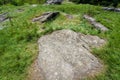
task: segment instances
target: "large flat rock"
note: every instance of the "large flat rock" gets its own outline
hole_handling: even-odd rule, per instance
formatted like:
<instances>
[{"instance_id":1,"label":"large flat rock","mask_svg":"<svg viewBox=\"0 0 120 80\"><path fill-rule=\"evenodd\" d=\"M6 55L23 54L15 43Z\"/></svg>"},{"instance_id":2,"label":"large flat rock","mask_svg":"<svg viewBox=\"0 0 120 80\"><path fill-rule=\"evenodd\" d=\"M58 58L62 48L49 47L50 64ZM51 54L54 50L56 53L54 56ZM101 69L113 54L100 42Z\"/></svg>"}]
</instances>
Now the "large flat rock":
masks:
<instances>
[{"instance_id":1,"label":"large flat rock","mask_svg":"<svg viewBox=\"0 0 120 80\"><path fill-rule=\"evenodd\" d=\"M99 61L94 55L90 53L91 49L92 48L99 47L106 43L105 42L105 41L96 36L86 35L79 33L77 33L71 30L58 30L60 31L56 31L49 35L46 35L40 38L38 42L39 46L39 54L36 62L38 67L36 68L40 70L40 74L39 72L37 73L33 71L32 73L36 73L34 74L39 75L42 77L41 79L39 78L36 79L36 77L32 76L33 79L31 80L80 80L84 78L89 76L93 76L100 72L101 71L103 67L101 63Z\"/></svg>"}]
</instances>

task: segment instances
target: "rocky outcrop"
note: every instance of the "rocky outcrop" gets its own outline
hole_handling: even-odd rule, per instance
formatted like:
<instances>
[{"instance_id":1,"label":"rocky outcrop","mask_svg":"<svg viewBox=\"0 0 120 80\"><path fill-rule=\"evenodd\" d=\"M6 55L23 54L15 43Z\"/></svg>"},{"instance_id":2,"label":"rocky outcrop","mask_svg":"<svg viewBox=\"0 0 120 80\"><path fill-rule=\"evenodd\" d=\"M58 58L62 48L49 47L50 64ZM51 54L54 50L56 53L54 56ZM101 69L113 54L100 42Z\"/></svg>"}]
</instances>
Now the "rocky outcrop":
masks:
<instances>
[{"instance_id":1,"label":"rocky outcrop","mask_svg":"<svg viewBox=\"0 0 120 80\"><path fill-rule=\"evenodd\" d=\"M9 14L7 13L2 13L4 14L0 14L0 30L2 30L5 26L6 28L5 24L8 20L9 22L9 19L7 15Z\"/></svg>"},{"instance_id":2,"label":"rocky outcrop","mask_svg":"<svg viewBox=\"0 0 120 80\"><path fill-rule=\"evenodd\" d=\"M63 0L47 0L46 4L50 5L53 4L61 4Z\"/></svg>"},{"instance_id":3,"label":"rocky outcrop","mask_svg":"<svg viewBox=\"0 0 120 80\"><path fill-rule=\"evenodd\" d=\"M87 20L97 29L105 32L106 31L108 31L108 28L107 28L103 25L100 23L99 23L93 18L88 15L84 15L84 18Z\"/></svg>"},{"instance_id":4,"label":"rocky outcrop","mask_svg":"<svg viewBox=\"0 0 120 80\"><path fill-rule=\"evenodd\" d=\"M113 8L107 7L103 7L102 9L107 11L111 11L120 12L120 8Z\"/></svg>"},{"instance_id":5,"label":"rocky outcrop","mask_svg":"<svg viewBox=\"0 0 120 80\"><path fill-rule=\"evenodd\" d=\"M30 73L34 73L38 75L42 75L40 79L33 76L30 76L34 79L32 80L79 80L89 76L93 76L100 72L101 71L103 67L101 63L99 61L95 56L91 54L91 48L94 48L102 46L104 43L105 45L105 41L96 36L86 35L69 30L58 30L60 31L56 31L49 35L46 35L40 38L38 42L39 46L39 54L37 60L37 65L40 71L40 73L38 72L39 73L34 72L35 70L32 72Z\"/></svg>"},{"instance_id":6,"label":"rocky outcrop","mask_svg":"<svg viewBox=\"0 0 120 80\"><path fill-rule=\"evenodd\" d=\"M32 22L34 22L38 21L42 22L42 23L55 18L58 14L59 16L59 12L47 12L43 14L39 17L35 18L33 18Z\"/></svg>"},{"instance_id":7,"label":"rocky outcrop","mask_svg":"<svg viewBox=\"0 0 120 80\"><path fill-rule=\"evenodd\" d=\"M4 14L0 14L0 23L8 19L7 15L9 14L7 13L2 13Z\"/></svg>"}]
</instances>

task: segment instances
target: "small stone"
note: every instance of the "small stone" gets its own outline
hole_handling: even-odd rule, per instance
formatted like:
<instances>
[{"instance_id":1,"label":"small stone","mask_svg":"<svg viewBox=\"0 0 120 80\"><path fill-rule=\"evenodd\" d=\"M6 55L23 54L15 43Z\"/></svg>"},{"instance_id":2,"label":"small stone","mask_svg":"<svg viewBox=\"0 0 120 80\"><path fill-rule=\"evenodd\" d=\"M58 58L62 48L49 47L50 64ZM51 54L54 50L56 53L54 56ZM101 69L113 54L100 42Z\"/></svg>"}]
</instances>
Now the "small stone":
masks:
<instances>
[{"instance_id":1,"label":"small stone","mask_svg":"<svg viewBox=\"0 0 120 80\"><path fill-rule=\"evenodd\" d=\"M32 7L37 7L37 4L32 4Z\"/></svg>"},{"instance_id":2,"label":"small stone","mask_svg":"<svg viewBox=\"0 0 120 80\"><path fill-rule=\"evenodd\" d=\"M69 19L73 19L74 17L72 15L68 14L65 16Z\"/></svg>"},{"instance_id":3,"label":"small stone","mask_svg":"<svg viewBox=\"0 0 120 80\"><path fill-rule=\"evenodd\" d=\"M47 0L46 4L50 5L53 4L61 4L63 0Z\"/></svg>"}]
</instances>

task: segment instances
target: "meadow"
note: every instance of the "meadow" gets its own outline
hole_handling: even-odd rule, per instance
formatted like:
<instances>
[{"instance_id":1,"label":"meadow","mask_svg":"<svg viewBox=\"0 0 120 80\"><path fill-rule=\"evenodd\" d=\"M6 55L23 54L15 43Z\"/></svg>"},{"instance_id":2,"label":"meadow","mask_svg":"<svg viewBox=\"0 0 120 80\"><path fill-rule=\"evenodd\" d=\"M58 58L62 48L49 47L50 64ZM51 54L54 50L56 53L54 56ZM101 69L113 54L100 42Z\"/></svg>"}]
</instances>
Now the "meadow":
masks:
<instances>
[{"instance_id":1,"label":"meadow","mask_svg":"<svg viewBox=\"0 0 120 80\"><path fill-rule=\"evenodd\" d=\"M6 22L3 26L7 26L4 29L0 30L0 80L26 80L30 66L37 57L38 53L38 46L37 42L40 37L44 35L49 34L54 31L57 30L66 29L70 29L74 31L86 34L96 35L106 40L107 44L103 47L99 49L93 49L92 53L98 58L102 61L101 62L105 65L105 71L97 76L93 78L89 78L86 80L119 80L120 78L120 27L120 13L106 11L102 10L102 6L95 6L87 4L76 4L78 5L71 3L65 3L61 5L50 5L46 6L41 4L34 7L28 4L26 4L22 6L18 6L8 5L0 6L0 13L9 12L8 17L11 17L11 20ZM32 19L36 16L38 16L45 12L49 12L50 11L59 11L60 15L55 18L57 19L42 23L38 22L33 24ZM86 20L82 18L84 14L88 14L95 18L96 20L104 25L108 28L110 30L106 32L102 32L99 30L94 29L90 23ZM68 19L65 14L73 15L73 19ZM23 11L18 13L17 9L23 9Z\"/></svg>"}]
</instances>

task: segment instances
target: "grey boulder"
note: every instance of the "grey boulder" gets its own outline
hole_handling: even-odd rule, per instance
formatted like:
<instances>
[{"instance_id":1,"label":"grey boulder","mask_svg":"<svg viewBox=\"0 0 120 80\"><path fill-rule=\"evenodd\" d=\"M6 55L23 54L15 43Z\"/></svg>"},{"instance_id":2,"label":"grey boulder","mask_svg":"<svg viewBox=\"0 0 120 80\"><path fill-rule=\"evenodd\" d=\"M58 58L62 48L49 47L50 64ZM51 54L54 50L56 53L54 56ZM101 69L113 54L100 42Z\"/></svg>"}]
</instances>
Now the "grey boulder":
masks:
<instances>
[{"instance_id":1,"label":"grey boulder","mask_svg":"<svg viewBox=\"0 0 120 80\"><path fill-rule=\"evenodd\" d=\"M8 15L8 11L7 13L4 13L0 14L0 30L1 30L6 27L8 27L4 24L9 21Z\"/></svg>"},{"instance_id":2,"label":"grey boulder","mask_svg":"<svg viewBox=\"0 0 120 80\"><path fill-rule=\"evenodd\" d=\"M61 4L63 0L47 0L46 3L47 4L49 5L54 4Z\"/></svg>"},{"instance_id":3,"label":"grey boulder","mask_svg":"<svg viewBox=\"0 0 120 80\"><path fill-rule=\"evenodd\" d=\"M116 8L110 7L103 7L102 9L107 11L111 11L120 12L120 8Z\"/></svg>"},{"instance_id":4,"label":"grey boulder","mask_svg":"<svg viewBox=\"0 0 120 80\"><path fill-rule=\"evenodd\" d=\"M40 17L33 18L32 22L34 22L38 21L42 22L42 23L55 18L58 14L59 16L59 12L45 12L47 13L43 13Z\"/></svg>"},{"instance_id":5,"label":"grey boulder","mask_svg":"<svg viewBox=\"0 0 120 80\"><path fill-rule=\"evenodd\" d=\"M4 14L0 14L0 23L8 19L7 15L9 14L7 13L2 13Z\"/></svg>"},{"instance_id":6,"label":"grey boulder","mask_svg":"<svg viewBox=\"0 0 120 80\"><path fill-rule=\"evenodd\" d=\"M36 61L37 65L37 67L36 72L38 68L39 71L40 69L40 74L39 72L37 73L33 71L32 73L34 73L40 77L41 77L41 79L39 78L36 79L36 77L32 76L32 79L35 80L80 80L86 77L95 75L100 72L103 68L103 66L96 57L92 54L91 53L91 48L96 48L104 45L105 43L105 41L96 36L86 35L79 33L77 33L71 30L58 30L60 31L56 31L49 35L46 35L40 38L38 42L39 46L39 53L38 57Z\"/></svg>"},{"instance_id":7,"label":"grey boulder","mask_svg":"<svg viewBox=\"0 0 120 80\"><path fill-rule=\"evenodd\" d=\"M104 32L109 30L109 29L100 23L95 20L95 19L88 15L84 15L83 17L91 23L95 28Z\"/></svg>"}]
</instances>

